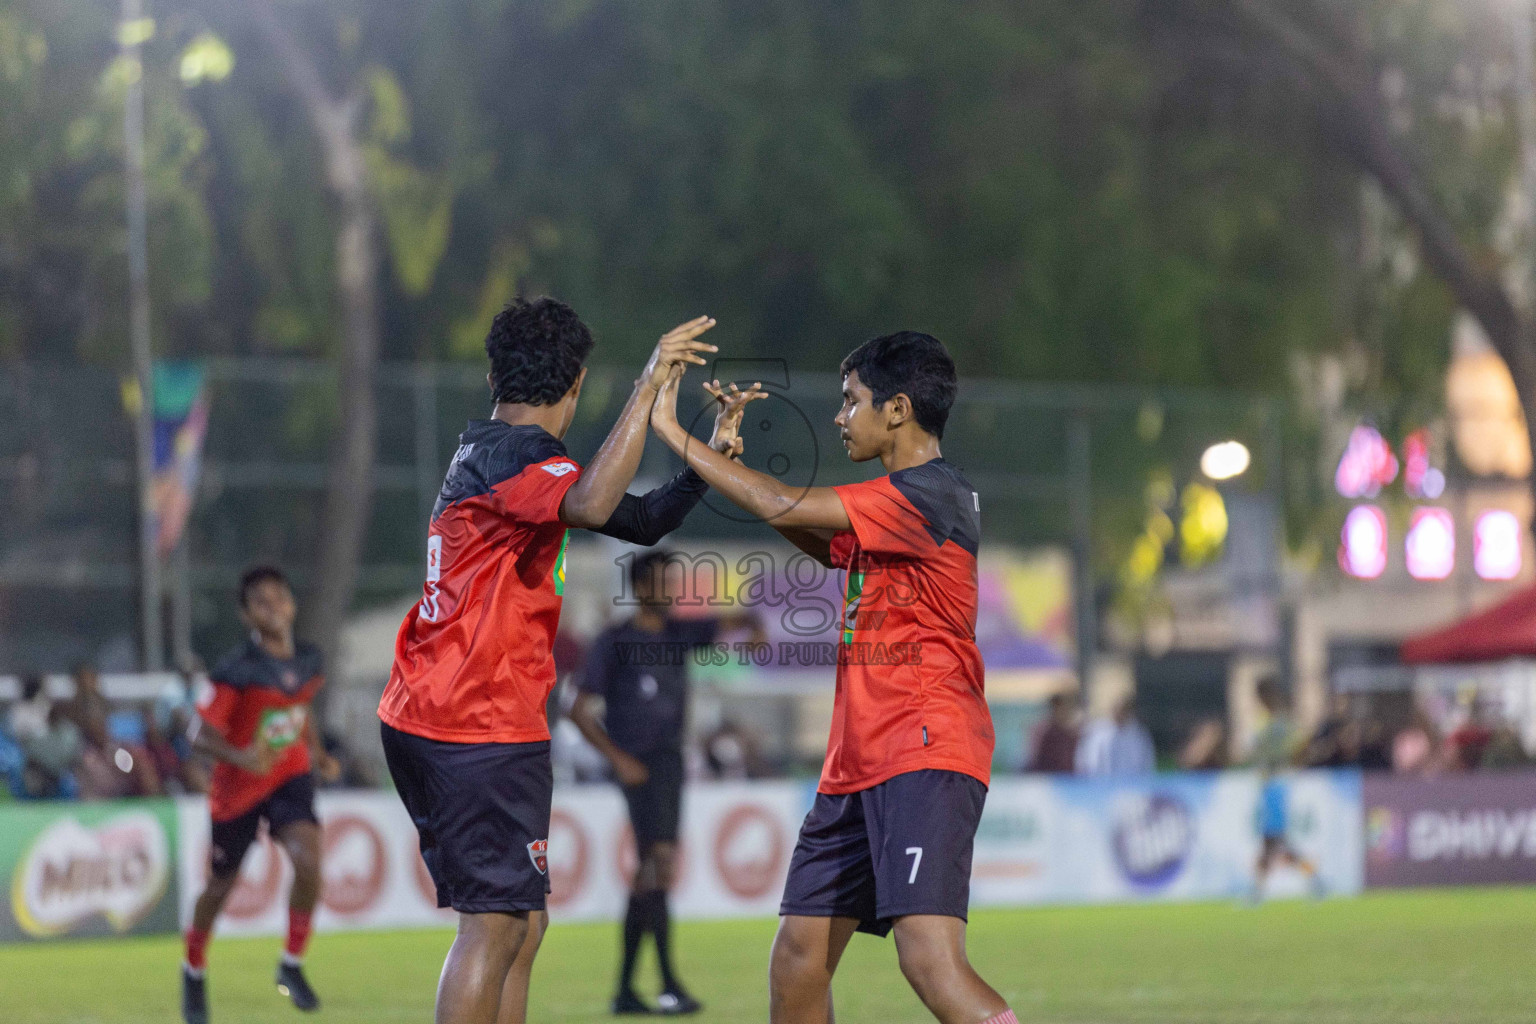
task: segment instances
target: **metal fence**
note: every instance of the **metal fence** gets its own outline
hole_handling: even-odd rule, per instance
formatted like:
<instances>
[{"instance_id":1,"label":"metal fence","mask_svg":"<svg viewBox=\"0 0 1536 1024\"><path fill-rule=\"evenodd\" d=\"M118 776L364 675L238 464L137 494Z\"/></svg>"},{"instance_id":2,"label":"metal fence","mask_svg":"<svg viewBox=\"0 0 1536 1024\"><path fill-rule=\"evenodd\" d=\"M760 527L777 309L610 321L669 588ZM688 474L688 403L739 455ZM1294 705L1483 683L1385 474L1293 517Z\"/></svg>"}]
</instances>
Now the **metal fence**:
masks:
<instances>
[{"instance_id":1,"label":"metal fence","mask_svg":"<svg viewBox=\"0 0 1536 1024\"><path fill-rule=\"evenodd\" d=\"M120 375L106 369L34 362L0 368L0 668L53 670L85 657L117 670L136 665L135 487L131 424L123 410ZM1087 582L1091 565L1105 569L1121 525L1145 513L1141 494L1151 467L1167 466L1188 477L1207 443L1239 436L1255 449L1256 465L1239 487L1272 497L1278 493L1278 424L1272 404L1240 395L1021 384L982 380L964 384L944 441L946 457L962 467L983 496L988 541L1072 546ZM183 627L177 646L212 655L237 639L240 630L230 594L242 568L256 561L278 562L290 571L304 597L324 523L319 518L338 386L333 367L316 361L209 360L211 414L203 476L185 544L170 566L167 600ZM468 420L489 414L483 368L477 365L389 364L373 380L380 408L376 484L356 603L361 608L398 599L421 584L425 524L447 463ZM870 470L848 463L831 422L839 404L839 381L830 373L799 373L772 359L723 362L709 373L766 383L775 400L755 403L746 430L749 463L804 486L864 479ZM590 457L629 393L631 371L593 369L566 444L576 459ZM712 498L691 516L683 531L692 538L768 536L768 529ZM640 475L659 480L676 469L672 454L653 441ZM1092 622L1095 588L1079 585L1078 620ZM701 398L684 397L685 416L704 409Z\"/></svg>"}]
</instances>

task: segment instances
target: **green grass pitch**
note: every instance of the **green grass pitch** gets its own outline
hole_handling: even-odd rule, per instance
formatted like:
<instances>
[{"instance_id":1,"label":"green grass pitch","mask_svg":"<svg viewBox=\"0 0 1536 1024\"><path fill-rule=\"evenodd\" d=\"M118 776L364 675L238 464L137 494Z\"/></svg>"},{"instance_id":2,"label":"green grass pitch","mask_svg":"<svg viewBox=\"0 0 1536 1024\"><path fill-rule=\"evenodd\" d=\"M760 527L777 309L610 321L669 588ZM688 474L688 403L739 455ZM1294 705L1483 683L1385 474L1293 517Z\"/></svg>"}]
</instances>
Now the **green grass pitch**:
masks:
<instances>
[{"instance_id":1,"label":"green grass pitch","mask_svg":"<svg viewBox=\"0 0 1536 1024\"><path fill-rule=\"evenodd\" d=\"M1276 903L1253 909L1220 904L978 911L969 935L972 960L1027 1022L1138 1022L1468 1024L1536 1021L1531 968L1536 955L1536 889L1480 889L1381 894L1323 903ZM429 1021L436 976L451 935L444 931L320 934L311 950L307 969L326 1004L317 1016L300 1018L275 992L271 980L278 940L215 940L209 957L213 1024ZM12 1024L143 1024L176 1020L178 942L168 938L0 947L0 1018ZM676 939L684 976L707 1007L699 1023L766 1021L766 962L774 921L679 924ZM535 972L530 1022L604 1021L619 940L613 925L555 925ZM930 1021L897 972L893 942L856 935L839 972L835 996L843 1023ZM640 975L648 990L654 973L644 960Z\"/></svg>"}]
</instances>

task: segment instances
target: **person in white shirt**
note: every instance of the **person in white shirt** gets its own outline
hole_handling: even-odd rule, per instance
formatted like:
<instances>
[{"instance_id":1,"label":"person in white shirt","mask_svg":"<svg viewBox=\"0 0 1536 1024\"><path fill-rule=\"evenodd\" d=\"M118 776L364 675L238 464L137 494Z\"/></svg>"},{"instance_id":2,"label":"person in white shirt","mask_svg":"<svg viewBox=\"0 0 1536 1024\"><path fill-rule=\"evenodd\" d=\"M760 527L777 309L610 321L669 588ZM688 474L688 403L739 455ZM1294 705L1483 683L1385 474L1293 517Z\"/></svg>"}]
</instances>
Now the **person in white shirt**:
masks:
<instances>
[{"instance_id":1,"label":"person in white shirt","mask_svg":"<svg viewBox=\"0 0 1536 1024\"><path fill-rule=\"evenodd\" d=\"M1136 718L1134 697L1126 696L1117 704L1111 717L1093 719L1084 730L1076 752L1075 765L1077 775L1096 777L1132 776L1151 773L1155 767L1154 749L1150 734L1144 725Z\"/></svg>"}]
</instances>

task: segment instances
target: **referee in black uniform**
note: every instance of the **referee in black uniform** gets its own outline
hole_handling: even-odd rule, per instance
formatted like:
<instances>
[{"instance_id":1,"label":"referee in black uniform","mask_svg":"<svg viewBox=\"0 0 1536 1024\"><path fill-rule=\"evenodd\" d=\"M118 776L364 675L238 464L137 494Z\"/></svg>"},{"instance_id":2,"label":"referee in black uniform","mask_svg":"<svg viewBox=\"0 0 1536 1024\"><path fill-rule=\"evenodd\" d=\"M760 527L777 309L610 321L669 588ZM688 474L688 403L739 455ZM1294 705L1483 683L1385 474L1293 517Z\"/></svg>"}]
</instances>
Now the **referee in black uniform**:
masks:
<instances>
[{"instance_id":1,"label":"referee in black uniform","mask_svg":"<svg viewBox=\"0 0 1536 1024\"><path fill-rule=\"evenodd\" d=\"M609 627L594 640L581 675L580 693L569 716L589 742L608 759L624 792L638 848L639 862L623 926L623 958L618 988L612 1004L613 1014L649 1014L655 1012L635 994L631 981L641 942L647 932L654 936L663 989L656 1010L667 1015L691 1014L702 1009L678 981L671 962L668 893L674 879L684 771L683 752L689 691L688 666L697 647L713 643L724 630L751 628L754 642L766 639L759 620L750 613L691 619L673 618L669 613L676 599L665 571L670 562L686 573L689 562L659 548L635 558L630 575L639 606L633 618ZM602 722L598 720L597 702L606 704Z\"/></svg>"}]
</instances>

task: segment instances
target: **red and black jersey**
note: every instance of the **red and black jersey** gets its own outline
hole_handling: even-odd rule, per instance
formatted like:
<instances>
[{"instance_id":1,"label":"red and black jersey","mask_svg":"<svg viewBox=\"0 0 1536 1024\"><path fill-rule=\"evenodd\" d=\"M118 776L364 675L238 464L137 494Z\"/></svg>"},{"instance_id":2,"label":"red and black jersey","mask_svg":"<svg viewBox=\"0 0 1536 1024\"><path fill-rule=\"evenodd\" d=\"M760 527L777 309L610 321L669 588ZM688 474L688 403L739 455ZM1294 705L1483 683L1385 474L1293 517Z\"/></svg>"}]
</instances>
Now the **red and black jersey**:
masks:
<instances>
[{"instance_id":1,"label":"red and black jersey","mask_svg":"<svg viewBox=\"0 0 1536 1024\"><path fill-rule=\"evenodd\" d=\"M250 640L225 657L209 675L209 684L198 696L198 714L236 748L247 748L259 738L280 753L268 773L257 776L222 760L214 765L209 794L211 816L216 822L233 819L252 809L288 781L312 770L306 729L309 706L323 682L323 662L319 649L305 644L297 644L293 658L277 658Z\"/></svg>"},{"instance_id":2,"label":"red and black jersey","mask_svg":"<svg viewBox=\"0 0 1536 1024\"><path fill-rule=\"evenodd\" d=\"M381 720L402 732L440 741L517 743L549 740L545 704L556 680L552 649L562 600L567 529L558 518L562 499L582 473L559 440L538 426L472 421L447 473L429 528L427 570L423 596L407 615L399 631L391 675L378 709Z\"/></svg>"},{"instance_id":3,"label":"red and black jersey","mask_svg":"<svg viewBox=\"0 0 1536 1024\"><path fill-rule=\"evenodd\" d=\"M976 558L980 532L979 496L958 470L940 458L872 481L836 487L853 529L835 534L830 551L835 565L847 571L846 597L831 734L819 792L833 795L862 791L906 772L934 769L961 772L988 784L995 736L984 692L984 667L975 639L978 598Z\"/></svg>"}]
</instances>

